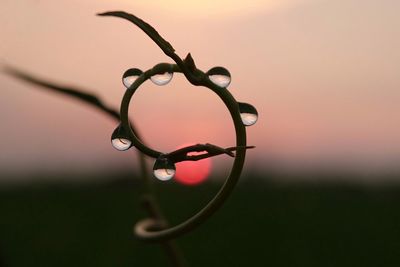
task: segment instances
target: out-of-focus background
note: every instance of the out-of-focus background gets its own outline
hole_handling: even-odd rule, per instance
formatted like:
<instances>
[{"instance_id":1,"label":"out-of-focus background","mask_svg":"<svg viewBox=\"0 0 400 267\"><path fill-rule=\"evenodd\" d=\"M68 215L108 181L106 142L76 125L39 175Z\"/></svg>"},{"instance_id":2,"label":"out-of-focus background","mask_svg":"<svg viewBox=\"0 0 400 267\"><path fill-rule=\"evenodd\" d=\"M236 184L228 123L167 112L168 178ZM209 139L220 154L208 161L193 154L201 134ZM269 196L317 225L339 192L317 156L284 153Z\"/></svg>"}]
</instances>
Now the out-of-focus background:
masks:
<instances>
[{"instance_id":1,"label":"out-of-focus background","mask_svg":"<svg viewBox=\"0 0 400 267\"><path fill-rule=\"evenodd\" d=\"M147 36L131 23L117 18L95 16L99 11L122 10L135 14L151 24L173 45L182 58L190 51L199 68L205 71L215 66L224 66L232 73L232 82L229 89L238 101L252 103L261 115L256 125L247 128L248 143L257 147L248 153L242 181L224 208L207 224L180 241L190 266L307 266L398 266L400 258L397 254L400 243L399 225L400 137L400 49L400 2L392 0L375 1L369 0L326 1L322 0L192 1L116 1L92 0L85 1L3 0L0 4L0 65L14 67L48 81L84 89L98 96L111 106L118 108L125 90L120 79L126 69L136 67L145 70L160 62L171 62ZM141 188L136 154L132 151L118 152L110 145L110 136L117 123L94 109L77 101L18 80L0 72L0 266L95 266L162 265L166 260L158 246L144 245L131 236L131 226L144 215L138 203ZM188 143L211 143L225 147L234 146L234 128L223 103L207 89L193 87L179 74L163 88L147 82L135 97L131 114L148 143L156 149L167 152ZM190 187L175 181L156 184L167 216L176 224L198 210L215 194L233 161L222 156L211 161L209 177L202 184Z\"/></svg>"}]
</instances>

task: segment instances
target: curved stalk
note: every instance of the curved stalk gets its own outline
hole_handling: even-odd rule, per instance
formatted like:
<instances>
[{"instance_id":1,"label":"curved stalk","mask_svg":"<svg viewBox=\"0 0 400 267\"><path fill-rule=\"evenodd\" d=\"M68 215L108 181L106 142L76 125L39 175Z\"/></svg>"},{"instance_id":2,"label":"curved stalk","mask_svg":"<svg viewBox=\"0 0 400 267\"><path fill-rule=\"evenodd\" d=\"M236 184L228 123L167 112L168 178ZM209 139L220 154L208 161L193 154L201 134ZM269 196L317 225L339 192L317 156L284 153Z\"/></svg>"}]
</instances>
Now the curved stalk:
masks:
<instances>
[{"instance_id":1,"label":"curved stalk","mask_svg":"<svg viewBox=\"0 0 400 267\"><path fill-rule=\"evenodd\" d=\"M152 241L157 242L174 239L192 230L203 223L221 207L233 190L240 176L244 163L246 151L246 131L241 119L238 104L230 92L212 83L204 73L199 70L197 70L201 77L200 84L210 89L218 95L227 107L233 120L236 133L236 153L234 162L231 172L220 190L214 198L201 210L196 214L184 222L176 226L165 229L160 221L147 219L138 223L134 229L135 235L146 241ZM152 76L159 73L163 73L168 71L177 72L182 72L177 64L158 64L152 69L146 71L140 75L125 93L121 105L121 121L123 126L127 129L134 144L141 152L153 158L157 158L161 155L167 155L169 154L157 151L147 146L136 136L134 132L129 126L129 121L128 112L132 97L139 87L142 84Z\"/></svg>"},{"instance_id":2,"label":"curved stalk","mask_svg":"<svg viewBox=\"0 0 400 267\"><path fill-rule=\"evenodd\" d=\"M203 223L221 207L233 191L241 175L246 155L246 150L253 147L247 146L245 126L242 121L239 104L228 90L213 83L205 72L198 70L190 53L183 59L176 54L174 48L150 25L134 15L121 11L112 11L99 14L101 16L112 16L125 19L136 25L148 35L175 64L161 63L141 74L126 91L121 103L120 113L107 106L95 96L77 89L60 86L41 80L12 68L7 68L6 72L18 78L45 88L71 96L95 107L111 116L122 123L122 127L127 130L129 137L133 144L139 151L139 157L142 174L146 184L146 192L143 196L143 204L150 217L137 223L134 229L135 235L141 240L158 242L163 245L172 262L176 266L184 266L185 264L181 254L172 240L191 231ZM142 83L154 75L166 72L176 72L183 73L189 82L196 86L203 86L213 91L223 102L229 111L234 125L236 136L236 146L228 148L223 148L209 144L199 144L179 149L170 153L163 153L155 150L146 145L142 140L133 124L129 119L128 112L132 97ZM235 158L231 171L220 190L206 206L196 214L187 220L175 226L169 226L160 209L157 201L151 180L146 171L146 163L142 153L152 158L167 157L173 162L192 160L199 160L209 157L225 154ZM197 155L189 155L193 151L204 152Z\"/></svg>"},{"instance_id":3,"label":"curved stalk","mask_svg":"<svg viewBox=\"0 0 400 267\"><path fill-rule=\"evenodd\" d=\"M171 72L179 72L183 73L189 82L196 86L202 86L207 87L217 94L225 104L230 113L234 124L236 135L236 146L237 150L231 172L220 190L214 198L199 212L184 222L176 226L165 229L161 222L153 219L147 219L138 223L135 228L135 233L139 238L149 241L163 241L173 239L190 231L205 221L219 209L228 197L237 183L241 173L244 163L246 151L246 131L241 119L239 105L229 91L222 88L212 82L205 73L196 68L195 62L190 54L183 60L176 54L172 45L168 42L150 25L134 15L121 11L112 11L97 14L101 16L112 16L126 19L134 24L142 30L160 47L163 52L173 60L177 64L168 64L164 63L156 65L155 67L141 74L127 90L122 100L120 112L122 125L127 129L135 147L145 154L156 159L162 155L168 157L168 154L157 151L147 146L142 142L131 128L129 124L128 112L131 99L139 86L152 76L160 73Z\"/></svg>"},{"instance_id":4,"label":"curved stalk","mask_svg":"<svg viewBox=\"0 0 400 267\"><path fill-rule=\"evenodd\" d=\"M118 122L120 121L120 116L118 111L104 104L99 98L94 95L90 94L79 88L74 88L53 83L37 77L9 66L2 67L4 72L16 78L50 91L59 93L73 98L98 109L98 110L103 112ZM167 224L166 220L162 214L160 209L157 204L154 188L151 177L148 175L145 155L137 151L140 172L146 186L147 195L150 194L152 198L146 198L149 200L144 200L145 205L143 205L145 209L152 218L159 220L162 219ZM169 240L171 241L163 242L162 244L173 266L180 267L185 267L185 261L182 253L175 241ZM130 125L136 136L140 136L133 122L129 121Z\"/></svg>"}]
</instances>

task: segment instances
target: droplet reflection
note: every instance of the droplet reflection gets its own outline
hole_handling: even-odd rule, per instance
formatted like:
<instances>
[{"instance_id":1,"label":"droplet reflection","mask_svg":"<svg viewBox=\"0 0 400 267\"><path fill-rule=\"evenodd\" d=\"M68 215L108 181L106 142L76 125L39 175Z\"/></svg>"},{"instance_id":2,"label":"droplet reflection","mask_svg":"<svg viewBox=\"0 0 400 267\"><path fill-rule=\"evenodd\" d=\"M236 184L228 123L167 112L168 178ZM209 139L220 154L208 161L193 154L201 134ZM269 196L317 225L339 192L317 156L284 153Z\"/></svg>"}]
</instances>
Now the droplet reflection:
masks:
<instances>
[{"instance_id":1,"label":"droplet reflection","mask_svg":"<svg viewBox=\"0 0 400 267\"><path fill-rule=\"evenodd\" d=\"M132 85L143 72L139 69L135 68L130 68L132 69L129 69L123 74L122 81L125 87L128 88Z\"/></svg>"},{"instance_id":2,"label":"droplet reflection","mask_svg":"<svg viewBox=\"0 0 400 267\"><path fill-rule=\"evenodd\" d=\"M156 178L162 181L166 181L169 180L174 177L176 171L173 169L156 169L158 170L154 170L154 174Z\"/></svg>"},{"instance_id":3,"label":"droplet reflection","mask_svg":"<svg viewBox=\"0 0 400 267\"><path fill-rule=\"evenodd\" d=\"M129 149L132 145L132 141L131 141L128 133L120 123L118 126L113 132L111 136L111 140L112 146L116 149L120 151L124 151Z\"/></svg>"},{"instance_id":4,"label":"droplet reflection","mask_svg":"<svg viewBox=\"0 0 400 267\"><path fill-rule=\"evenodd\" d=\"M219 86L224 88L228 87L231 82L231 76L228 70L222 67L214 67L207 72L207 74L210 80L215 84Z\"/></svg>"},{"instance_id":5,"label":"droplet reflection","mask_svg":"<svg viewBox=\"0 0 400 267\"><path fill-rule=\"evenodd\" d=\"M243 124L247 126L250 126L256 123L258 118L258 116L254 114L248 113L241 113L241 116Z\"/></svg>"},{"instance_id":6,"label":"droplet reflection","mask_svg":"<svg viewBox=\"0 0 400 267\"><path fill-rule=\"evenodd\" d=\"M120 151L124 151L130 148L132 144L133 143L129 140L124 138L115 138L113 139L112 140L112 146L116 149Z\"/></svg>"},{"instance_id":7,"label":"droplet reflection","mask_svg":"<svg viewBox=\"0 0 400 267\"><path fill-rule=\"evenodd\" d=\"M161 86L164 85L168 84L171 80L173 76L173 73L171 72L166 72L162 74L157 74L150 77L151 81L157 85Z\"/></svg>"},{"instance_id":8,"label":"droplet reflection","mask_svg":"<svg viewBox=\"0 0 400 267\"><path fill-rule=\"evenodd\" d=\"M158 179L162 181L165 181L169 180L175 176L176 170L175 164L163 155L156 160L153 169L154 176Z\"/></svg>"}]
</instances>

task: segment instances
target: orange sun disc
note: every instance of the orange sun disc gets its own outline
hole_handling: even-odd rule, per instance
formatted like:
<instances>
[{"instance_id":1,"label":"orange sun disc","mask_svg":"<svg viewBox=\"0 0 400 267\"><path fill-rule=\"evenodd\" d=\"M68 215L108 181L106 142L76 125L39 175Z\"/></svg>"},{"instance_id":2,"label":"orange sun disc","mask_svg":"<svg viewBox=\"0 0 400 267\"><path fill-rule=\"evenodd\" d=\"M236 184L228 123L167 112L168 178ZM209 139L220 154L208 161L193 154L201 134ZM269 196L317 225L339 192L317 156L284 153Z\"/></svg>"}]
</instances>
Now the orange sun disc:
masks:
<instances>
[{"instance_id":1,"label":"orange sun disc","mask_svg":"<svg viewBox=\"0 0 400 267\"><path fill-rule=\"evenodd\" d=\"M186 185L196 185L201 183L205 181L208 177L210 173L211 169L211 158L207 158L197 161L188 161L180 162L176 163L176 169L175 180L180 183ZM183 145L178 148L184 147L188 145Z\"/></svg>"}]
</instances>

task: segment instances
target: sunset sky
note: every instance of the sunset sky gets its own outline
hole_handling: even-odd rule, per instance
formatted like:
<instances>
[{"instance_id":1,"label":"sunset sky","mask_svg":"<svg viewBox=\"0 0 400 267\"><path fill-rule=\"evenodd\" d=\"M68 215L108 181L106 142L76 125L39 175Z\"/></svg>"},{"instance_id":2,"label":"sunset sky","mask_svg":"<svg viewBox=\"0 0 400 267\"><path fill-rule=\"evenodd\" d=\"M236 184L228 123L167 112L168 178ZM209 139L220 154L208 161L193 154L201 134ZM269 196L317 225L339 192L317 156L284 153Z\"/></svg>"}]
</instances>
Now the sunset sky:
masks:
<instances>
[{"instance_id":1,"label":"sunset sky","mask_svg":"<svg viewBox=\"0 0 400 267\"><path fill-rule=\"evenodd\" d=\"M365 173L399 170L400 146L400 0L342 0L334 1L314 0L200 1L166 1L90 0L85 1L13 0L2 0L0 4L0 65L7 64L54 82L85 88L100 97L108 104L118 108L125 90L120 79L126 69L134 67L146 70L158 63L171 61L146 35L133 25L121 19L95 16L99 12L121 10L134 14L153 25L175 48L182 58L190 51L198 68L206 71L215 66L223 66L230 70L233 80L228 89L238 101L252 103L260 114L258 124L247 128L248 144L258 147L248 153L247 166L262 170L269 168L288 170L310 169L333 166L352 169ZM56 94L36 90L30 85L0 74L0 165L1 173L26 175L36 173L63 171L71 173L106 171L121 168L135 168L133 152L117 152L110 145L110 135L116 126L115 122L92 108ZM135 97L131 113L148 143L156 149L167 152L186 143L211 143L226 147L235 145L233 126L227 110L219 99L207 89L192 86L180 75L176 74L169 85L160 88L147 82ZM222 164L224 157L214 163Z\"/></svg>"}]
</instances>

